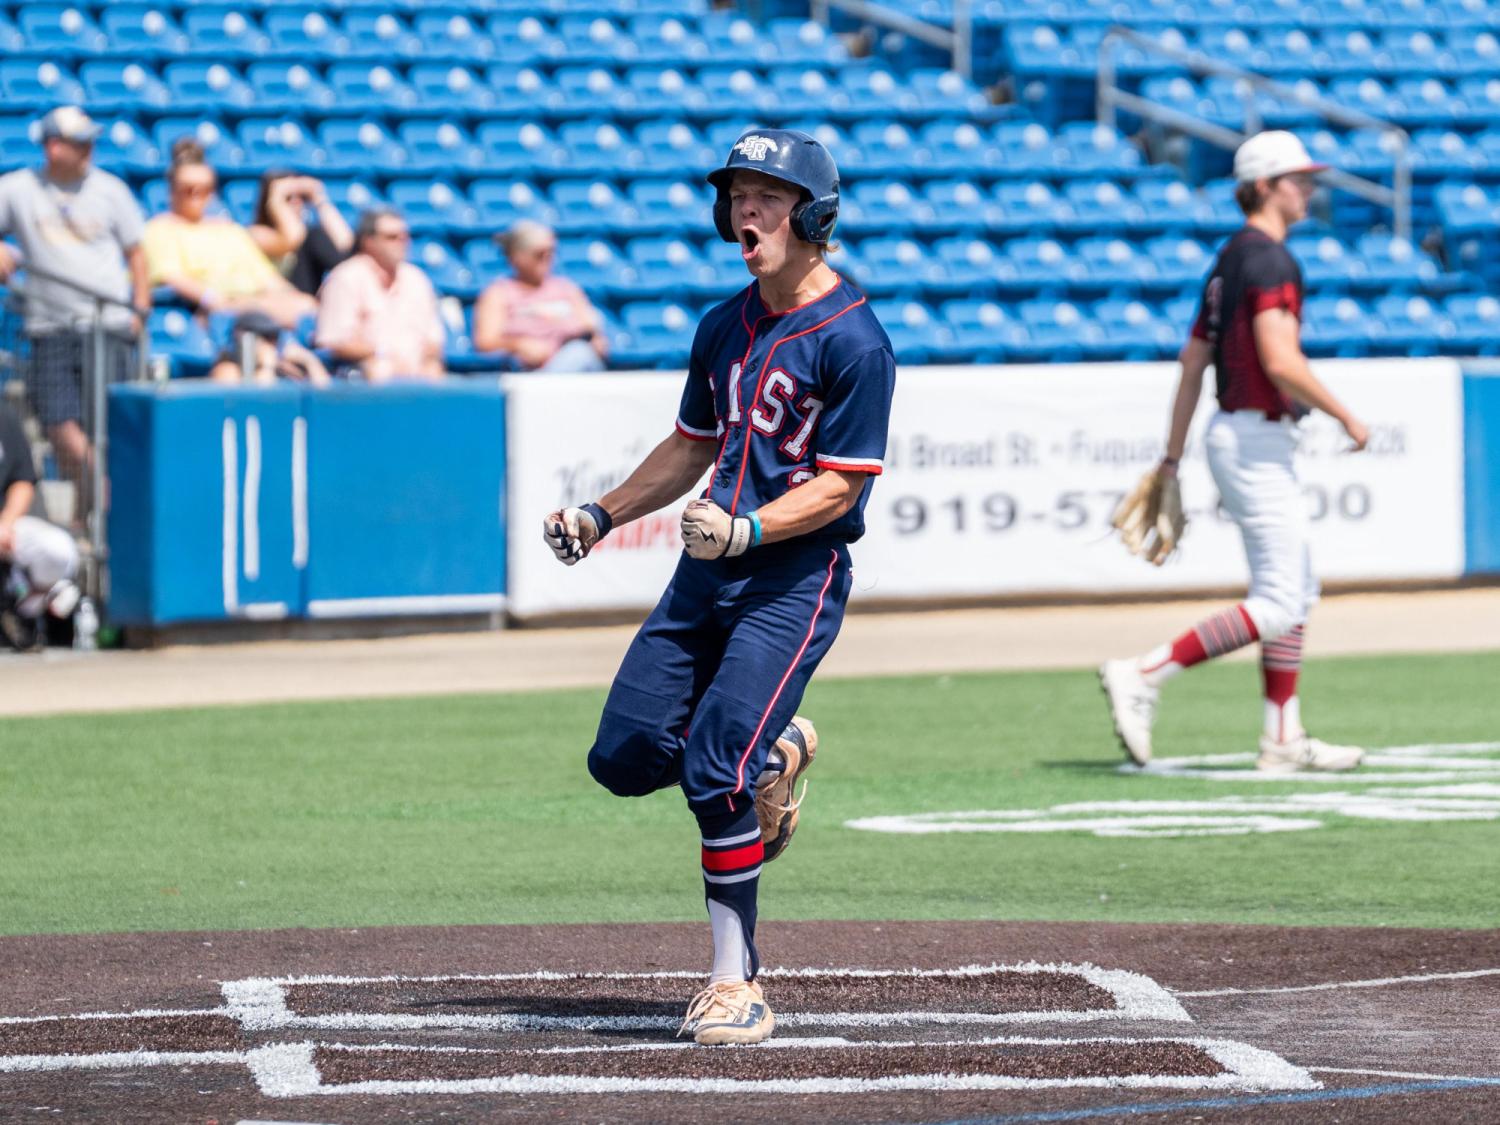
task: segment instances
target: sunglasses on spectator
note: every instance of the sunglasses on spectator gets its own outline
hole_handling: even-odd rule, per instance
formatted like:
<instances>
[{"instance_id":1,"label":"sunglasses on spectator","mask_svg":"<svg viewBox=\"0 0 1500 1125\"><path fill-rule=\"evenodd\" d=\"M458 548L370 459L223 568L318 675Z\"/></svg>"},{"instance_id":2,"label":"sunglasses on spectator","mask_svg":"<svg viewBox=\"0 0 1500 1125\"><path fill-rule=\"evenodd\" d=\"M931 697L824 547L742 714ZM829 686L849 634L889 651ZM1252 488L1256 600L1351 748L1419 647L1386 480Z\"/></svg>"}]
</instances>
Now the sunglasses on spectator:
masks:
<instances>
[{"instance_id":1,"label":"sunglasses on spectator","mask_svg":"<svg viewBox=\"0 0 1500 1125\"><path fill-rule=\"evenodd\" d=\"M401 241L409 241L411 236L409 231L403 230L378 230L374 232L374 237L382 239Z\"/></svg>"},{"instance_id":2,"label":"sunglasses on spectator","mask_svg":"<svg viewBox=\"0 0 1500 1125\"><path fill-rule=\"evenodd\" d=\"M213 194L216 189L215 184L209 183L207 184L178 184L173 187L173 191L189 197L208 196Z\"/></svg>"}]
</instances>

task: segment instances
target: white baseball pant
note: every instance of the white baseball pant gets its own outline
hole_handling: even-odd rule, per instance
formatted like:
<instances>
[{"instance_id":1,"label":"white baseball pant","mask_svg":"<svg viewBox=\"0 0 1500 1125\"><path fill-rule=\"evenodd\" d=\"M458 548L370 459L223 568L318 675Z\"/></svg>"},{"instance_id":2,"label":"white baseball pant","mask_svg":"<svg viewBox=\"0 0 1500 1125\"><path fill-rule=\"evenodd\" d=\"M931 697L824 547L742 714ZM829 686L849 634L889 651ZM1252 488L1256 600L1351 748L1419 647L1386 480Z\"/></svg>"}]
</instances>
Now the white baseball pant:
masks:
<instances>
[{"instance_id":1,"label":"white baseball pant","mask_svg":"<svg viewBox=\"0 0 1500 1125\"><path fill-rule=\"evenodd\" d=\"M1306 507L1292 461L1300 436L1292 420L1269 421L1261 411L1216 412L1205 435L1207 460L1226 512L1241 529L1250 573L1250 589L1244 605L1263 641L1273 640L1303 623L1321 591L1311 565Z\"/></svg>"},{"instance_id":2,"label":"white baseball pant","mask_svg":"<svg viewBox=\"0 0 1500 1125\"><path fill-rule=\"evenodd\" d=\"M36 517L22 516L16 521L14 548L7 560L21 572L33 590L33 595L22 600L20 610L30 616L38 616L44 603L44 596L59 582L76 578L79 566L79 553L76 543L66 530Z\"/></svg>"}]
</instances>

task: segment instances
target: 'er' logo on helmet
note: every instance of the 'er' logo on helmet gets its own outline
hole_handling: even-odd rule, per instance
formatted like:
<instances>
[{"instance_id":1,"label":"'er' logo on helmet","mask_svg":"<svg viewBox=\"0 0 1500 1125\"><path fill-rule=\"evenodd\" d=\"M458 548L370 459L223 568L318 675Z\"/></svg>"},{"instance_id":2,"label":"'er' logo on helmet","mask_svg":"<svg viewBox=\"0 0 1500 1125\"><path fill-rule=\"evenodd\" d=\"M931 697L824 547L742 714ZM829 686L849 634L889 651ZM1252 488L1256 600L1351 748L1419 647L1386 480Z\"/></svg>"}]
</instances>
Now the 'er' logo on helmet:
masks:
<instances>
[{"instance_id":1,"label":"'er' logo on helmet","mask_svg":"<svg viewBox=\"0 0 1500 1125\"><path fill-rule=\"evenodd\" d=\"M751 135L743 138L736 144L735 150L743 153L748 160L761 161L765 159L768 151L772 152L779 151L779 147L775 141L767 137L756 135Z\"/></svg>"}]
</instances>

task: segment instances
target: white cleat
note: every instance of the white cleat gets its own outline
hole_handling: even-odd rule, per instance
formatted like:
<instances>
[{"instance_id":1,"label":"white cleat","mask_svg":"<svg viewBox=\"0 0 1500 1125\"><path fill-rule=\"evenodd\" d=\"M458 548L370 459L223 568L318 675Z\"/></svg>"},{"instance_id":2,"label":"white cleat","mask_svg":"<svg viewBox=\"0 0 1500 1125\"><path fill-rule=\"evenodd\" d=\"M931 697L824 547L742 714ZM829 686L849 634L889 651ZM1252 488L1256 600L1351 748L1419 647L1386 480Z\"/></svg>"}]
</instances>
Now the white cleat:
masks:
<instances>
[{"instance_id":1,"label":"white cleat","mask_svg":"<svg viewBox=\"0 0 1500 1125\"><path fill-rule=\"evenodd\" d=\"M1099 671L1099 679L1107 698L1115 730L1126 753L1135 764L1144 767L1152 758L1152 730L1159 691L1147 683L1133 659L1121 659L1104 662Z\"/></svg>"},{"instance_id":2,"label":"white cleat","mask_svg":"<svg viewBox=\"0 0 1500 1125\"><path fill-rule=\"evenodd\" d=\"M1272 773L1289 773L1307 770L1332 772L1350 770L1360 765L1366 752L1361 748L1331 744L1303 733L1285 741L1277 741L1263 735L1260 740L1260 753L1256 765L1259 770Z\"/></svg>"}]
</instances>

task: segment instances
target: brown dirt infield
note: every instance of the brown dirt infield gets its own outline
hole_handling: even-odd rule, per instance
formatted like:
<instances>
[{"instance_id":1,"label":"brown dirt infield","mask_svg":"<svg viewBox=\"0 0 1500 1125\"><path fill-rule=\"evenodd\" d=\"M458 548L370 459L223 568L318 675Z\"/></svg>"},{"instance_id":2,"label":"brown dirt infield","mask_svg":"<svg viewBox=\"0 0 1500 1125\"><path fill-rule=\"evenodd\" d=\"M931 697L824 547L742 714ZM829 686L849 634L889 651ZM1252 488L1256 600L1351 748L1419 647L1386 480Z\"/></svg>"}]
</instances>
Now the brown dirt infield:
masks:
<instances>
[{"instance_id":1,"label":"brown dirt infield","mask_svg":"<svg viewBox=\"0 0 1500 1125\"><path fill-rule=\"evenodd\" d=\"M0 1120L365 1123L448 1120L751 1121L1022 1121L1087 1111L1089 1120L1331 1121L1500 1120L1500 1085L1440 1083L1500 1077L1500 940L1494 932L1032 923L765 923L766 995L784 1022L767 1048L705 1050L673 1041L672 1026L694 988L705 953L704 927L688 925L446 928L103 935L0 938ZM115 1056L83 1069L79 1056L135 1051L182 1053L185 1057Z\"/></svg>"}]
</instances>

